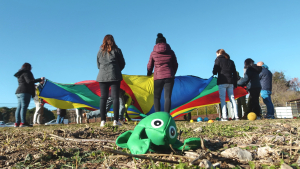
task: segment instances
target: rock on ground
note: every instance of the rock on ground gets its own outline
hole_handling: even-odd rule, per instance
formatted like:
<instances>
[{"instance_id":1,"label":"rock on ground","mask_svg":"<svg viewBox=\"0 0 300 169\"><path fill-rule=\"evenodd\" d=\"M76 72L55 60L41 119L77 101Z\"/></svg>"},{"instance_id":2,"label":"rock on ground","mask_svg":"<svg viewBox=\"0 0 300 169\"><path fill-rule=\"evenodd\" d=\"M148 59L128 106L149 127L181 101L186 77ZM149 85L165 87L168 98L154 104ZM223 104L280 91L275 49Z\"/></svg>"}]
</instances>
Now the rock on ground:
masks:
<instances>
[{"instance_id":1,"label":"rock on ground","mask_svg":"<svg viewBox=\"0 0 300 169\"><path fill-rule=\"evenodd\" d=\"M214 167L210 161L206 159L204 159L200 162L199 166L204 168L208 168L209 169L214 168Z\"/></svg>"},{"instance_id":2,"label":"rock on ground","mask_svg":"<svg viewBox=\"0 0 300 169\"><path fill-rule=\"evenodd\" d=\"M226 150L222 152L221 153L222 156L228 158L237 158L242 161L252 161L252 155L249 151L241 149L238 147L233 147L235 148L231 148Z\"/></svg>"},{"instance_id":3,"label":"rock on ground","mask_svg":"<svg viewBox=\"0 0 300 169\"><path fill-rule=\"evenodd\" d=\"M195 132L202 132L203 129L201 128L203 127L199 127L193 130Z\"/></svg>"},{"instance_id":4,"label":"rock on ground","mask_svg":"<svg viewBox=\"0 0 300 169\"><path fill-rule=\"evenodd\" d=\"M268 146L267 146L265 147L258 148L257 154L259 158L263 158L273 154L273 153L276 151Z\"/></svg>"},{"instance_id":5,"label":"rock on ground","mask_svg":"<svg viewBox=\"0 0 300 169\"><path fill-rule=\"evenodd\" d=\"M284 163L283 163L280 168L281 169L294 169L288 165Z\"/></svg>"},{"instance_id":6,"label":"rock on ground","mask_svg":"<svg viewBox=\"0 0 300 169\"><path fill-rule=\"evenodd\" d=\"M300 165L300 155L296 162L298 165L299 167Z\"/></svg>"},{"instance_id":7,"label":"rock on ground","mask_svg":"<svg viewBox=\"0 0 300 169\"><path fill-rule=\"evenodd\" d=\"M270 135L266 136L263 138L264 141L269 142L284 142L285 141L285 137L281 136L277 136Z\"/></svg>"}]
</instances>

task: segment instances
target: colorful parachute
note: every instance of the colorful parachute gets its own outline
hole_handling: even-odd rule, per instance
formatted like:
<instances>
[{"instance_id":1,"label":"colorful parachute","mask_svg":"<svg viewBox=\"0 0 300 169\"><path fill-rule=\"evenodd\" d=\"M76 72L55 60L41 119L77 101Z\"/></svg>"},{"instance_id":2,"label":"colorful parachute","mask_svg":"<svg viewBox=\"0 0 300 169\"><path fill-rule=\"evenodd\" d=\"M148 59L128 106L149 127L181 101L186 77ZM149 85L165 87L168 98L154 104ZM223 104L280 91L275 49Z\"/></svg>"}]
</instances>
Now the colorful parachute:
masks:
<instances>
[{"instance_id":1,"label":"colorful parachute","mask_svg":"<svg viewBox=\"0 0 300 169\"><path fill-rule=\"evenodd\" d=\"M208 79L204 79L194 76L176 76L172 94L172 98L171 113L172 117L176 118L181 116L196 108L209 105L221 103L220 102L217 83L217 79L213 77ZM42 98L48 103L55 107L66 109L79 108L86 108L92 110L99 109L100 97L101 93L99 83L93 80L83 81L73 84L63 84L57 83L47 80L42 88L39 89L38 94ZM149 115L149 114L154 113L154 87L153 76L123 75L123 80L121 83L121 89L130 95L134 103L128 108L128 113L131 118L139 118L141 113ZM247 95L246 89L239 87L234 90L235 98ZM164 90L161 97L161 107L163 112L164 94ZM229 100L227 96L226 100Z\"/></svg>"}]
</instances>

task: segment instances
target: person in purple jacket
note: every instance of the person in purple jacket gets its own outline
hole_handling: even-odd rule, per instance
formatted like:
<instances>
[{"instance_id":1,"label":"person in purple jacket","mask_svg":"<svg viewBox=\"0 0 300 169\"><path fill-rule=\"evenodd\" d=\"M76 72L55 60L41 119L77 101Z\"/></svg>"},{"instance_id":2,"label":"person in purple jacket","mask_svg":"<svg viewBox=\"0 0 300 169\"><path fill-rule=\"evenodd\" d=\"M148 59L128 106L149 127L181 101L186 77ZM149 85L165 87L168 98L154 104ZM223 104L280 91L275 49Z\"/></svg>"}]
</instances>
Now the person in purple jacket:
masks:
<instances>
[{"instance_id":1,"label":"person in purple jacket","mask_svg":"<svg viewBox=\"0 0 300 169\"><path fill-rule=\"evenodd\" d=\"M154 104L155 112L161 111L161 107L160 102L162 90L164 89L164 101L165 99L164 107L164 111L170 113L171 105L171 99L172 91L174 84L175 75L177 71L178 67L176 56L174 52L171 48L169 44L166 43L166 40L164 36L160 33L157 34L156 44L150 56L150 58L147 67L147 76L151 76L152 75L153 67L154 69Z\"/></svg>"}]
</instances>

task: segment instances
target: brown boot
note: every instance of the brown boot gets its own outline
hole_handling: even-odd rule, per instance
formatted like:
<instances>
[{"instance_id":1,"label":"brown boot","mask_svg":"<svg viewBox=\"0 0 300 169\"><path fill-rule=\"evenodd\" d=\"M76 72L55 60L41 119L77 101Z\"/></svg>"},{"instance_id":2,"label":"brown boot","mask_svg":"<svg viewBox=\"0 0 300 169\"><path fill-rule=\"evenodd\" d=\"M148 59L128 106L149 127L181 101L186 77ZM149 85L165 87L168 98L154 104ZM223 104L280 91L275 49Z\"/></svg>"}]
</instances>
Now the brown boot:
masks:
<instances>
[{"instance_id":1,"label":"brown boot","mask_svg":"<svg viewBox=\"0 0 300 169\"><path fill-rule=\"evenodd\" d=\"M82 116L82 118L84 118L85 123L89 123L89 119L87 119L86 113L83 113Z\"/></svg>"},{"instance_id":2,"label":"brown boot","mask_svg":"<svg viewBox=\"0 0 300 169\"><path fill-rule=\"evenodd\" d=\"M247 116L244 116L240 119L244 120L248 120Z\"/></svg>"}]
</instances>

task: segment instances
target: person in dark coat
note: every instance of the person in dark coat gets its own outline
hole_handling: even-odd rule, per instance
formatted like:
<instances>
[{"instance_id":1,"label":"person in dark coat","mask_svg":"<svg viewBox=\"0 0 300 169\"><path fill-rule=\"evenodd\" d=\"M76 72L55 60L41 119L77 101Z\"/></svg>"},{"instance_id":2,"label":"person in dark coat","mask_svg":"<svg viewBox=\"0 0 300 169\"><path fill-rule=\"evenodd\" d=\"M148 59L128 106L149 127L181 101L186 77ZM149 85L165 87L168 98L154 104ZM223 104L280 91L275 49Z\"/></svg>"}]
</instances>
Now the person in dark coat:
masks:
<instances>
[{"instance_id":1,"label":"person in dark coat","mask_svg":"<svg viewBox=\"0 0 300 169\"><path fill-rule=\"evenodd\" d=\"M154 70L154 106L155 112L161 111L161 107L160 102L162 90L164 89L164 111L170 113L171 105L171 99L172 91L174 84L174 80L178 67L177 59L175 54L173 50L171 49L170 45L166 43L166 40L164 36L160 33L157 34L156 44L154 47L153 51L151 53L149 61L147 65L147 76L151 76L152 74L153 68Z\"/></svg>"},{"instance_id":2,"label":"person in dark coat","mask_svg":"<svg viewBox=\"0 0 300 169\"><path fill-rule=\"evenodd\" d=\"M66 115L66 109L63 109L57 108L57 124L64 124L64 119Z\"/></svg>"},{"instance_id":3,"label":"person in dark coat","mask_svg":"<svg viewBox=\"0 0 300 169\"><path fill-rule=\"evenodd\" d=\"M237 109L237 105L234 97L234 93L233 91L237 86L237 75L235 66L234 61L230 60L230 56L226 53L224 49L218 49L216 53L217 57L215 60L215 62L213 70L213 75L217 75L218 74L217 84L219 88L219 95L221 103L222 115L222 121L227 121L227 111L225 99L226 97L226 90L228 95L228 96L232 105L234 114L233 116L235 120L239 120Z\"/></svg>"},{"instance_id":4,"label":"person in dark coat","mask_svg":"<svg viewBox=\"0 0 300 169\"><path fill-rule=\"evenodd\" d=\"M246 71L243 78L242 78L236 83L240 86L247 86L247 90L249 94L247 108L248 106L248 110L245 113L243 119L247 119L247 115L251 112L254 112L258 118L259 120L261 117L261 109L259 103L259 98L261 89L260 78L259 80L259 75L262 70L263 69L259 66L257 66L251 58L247 58L244 63L244 67L246 68Z\"/></svg>"},{"instance_id":5,"label":"person in dark coat","mask_svg":"<svg viewBox=\"0 0 300 169\"><path fill-rule=\"evenodd\" d=\"M274 119L274 106L271 99L272 89L272 76L271 70L270 72L267 65L266 65L262 62L258 62L257 65L262 67L262 70L260 74L259 75L261 86L262 88L260 93L262 98L263 98L263 102L266 104L267 110L267 114L265 118L272 119Z\"/></svg>"},{"instance_id":6,"label":"person in dark coat","mask_svg":"<svg viewBox=\"0 0 300 169\"><path fill-rule=\"evenodd\" d=\"M14 127L26 127L30 125L26 122L26 112L31 99L35 97L35 83L40 82L40 83L44 83L44 77L38 78L39 79L34 79L34 77L31 71L32 68L30 63L24 63L19 71L14 75L18 80L18 84L19 84L15 94L16 94L18 100L18 104L17 108L15 112L15 117L16 123L15 121Z\"/></svg>"},{"instance_id":7,"label":"person in dark coat","mask_svg":"<svg viewBox=\"0 0 300 169\"><path fill-rule=\"evenodd\" d=\"M97 64L99 71L96 81L100 82L100 87L101 95L100 104L101 122L100 127L104 127L106 120L106 105L109 94L109 88L111 88L111 96L113 100L114 105L113 103L114 119L113 126L119 125L120 127L121 123L119 121L119 98L120 84L123 78L121 72L125 66L125 61L121 50L116 44L112 35L106 35L103 40L103 42L97 55Z\"/></svg>"}]
</instances>

